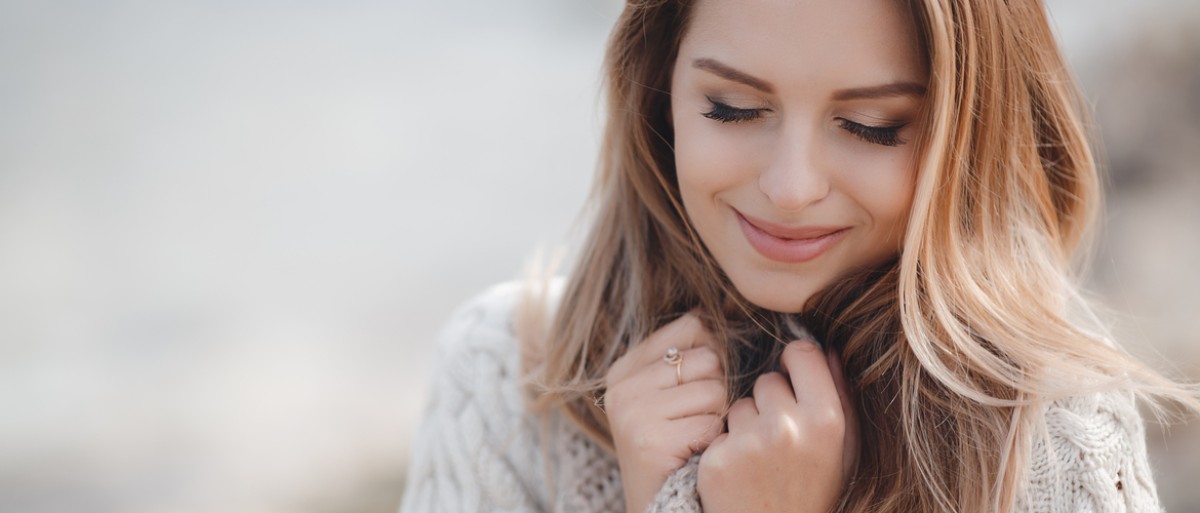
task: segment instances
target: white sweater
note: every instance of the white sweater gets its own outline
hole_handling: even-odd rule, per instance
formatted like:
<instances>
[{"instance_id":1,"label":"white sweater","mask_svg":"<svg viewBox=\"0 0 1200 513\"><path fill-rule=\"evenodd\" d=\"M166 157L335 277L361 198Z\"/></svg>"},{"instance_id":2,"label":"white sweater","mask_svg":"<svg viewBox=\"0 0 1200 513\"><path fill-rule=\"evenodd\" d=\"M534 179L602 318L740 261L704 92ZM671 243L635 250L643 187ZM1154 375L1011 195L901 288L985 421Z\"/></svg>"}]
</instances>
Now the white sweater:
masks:
<instances>
[{"instance_id":1,"label":"white sweater","mask_svg":"<svg viewBox=\"0 0 1200 513\"><path fill-rule=\"evenodd\" d=\"M513 309L520 295L518 284L510 283L491 288L459 309L441 335L426 414L414 441L401 513L468 512L623 512L623 494L615 456L588 439L560 414L551 415L542 427L539 417L527 411L519 375L519 349L511 324ZM1028 481L1017 509L1019 513L1161 513L1145 450L1143 424L1130 396L1121 394L1104 394L1056 402L1046 412L1050 442L1035 441ZM695 458L669 478L650 509L656 512L700 512L695 490ZM542 444L549 448L550 460L543 459Z\"/></svg>"}]
</instances>

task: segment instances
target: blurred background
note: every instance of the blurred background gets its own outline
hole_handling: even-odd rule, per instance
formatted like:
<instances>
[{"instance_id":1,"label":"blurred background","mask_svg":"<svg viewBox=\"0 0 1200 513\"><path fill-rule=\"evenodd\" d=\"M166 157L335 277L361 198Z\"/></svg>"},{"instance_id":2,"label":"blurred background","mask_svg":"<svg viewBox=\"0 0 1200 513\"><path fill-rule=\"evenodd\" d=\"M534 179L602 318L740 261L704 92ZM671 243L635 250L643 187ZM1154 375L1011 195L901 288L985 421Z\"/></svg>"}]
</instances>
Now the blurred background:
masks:
<instances>
[{"instance_id":1,"label":"blurred background","mask_svg":"<svg viewBox=\"0 0 1200 513\"><path fill-rule=\"evenodd\" d=\"M491 284L518 276L535 248L574 240L599 138L598 85L603 42L621 4L616 0L438 1L320 0L0 0L0 512L394 512L401 498L409 443L420 417L435 336L454 306ZM1109 164L1107 225L1091 286L1115 312L1114 328L1130 349L1175 376L1200 380L1200 117L1200 3L1177 0L1050 0L1053 22L1095 108ZM1161 496L1172 513L1200 512L1200 422L1147 430Z\"/></svg>"}]
</instances>

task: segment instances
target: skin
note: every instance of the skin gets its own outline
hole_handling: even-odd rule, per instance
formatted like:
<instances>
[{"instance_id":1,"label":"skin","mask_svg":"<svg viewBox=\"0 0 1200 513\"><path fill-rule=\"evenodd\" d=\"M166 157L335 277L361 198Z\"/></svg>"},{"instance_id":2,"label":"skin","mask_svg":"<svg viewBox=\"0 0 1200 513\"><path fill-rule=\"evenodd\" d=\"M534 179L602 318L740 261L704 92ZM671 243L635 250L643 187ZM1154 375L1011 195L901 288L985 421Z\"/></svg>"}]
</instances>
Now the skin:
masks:
<instances>
[{"instance_id":1,"label":"skin","mask_svg":"<svg viewBox=\"0 0 1200 513\"><path fill-rule=\"evenodd\" d=\"M704 449L723 431L722 413L725 406L726 386L712 337L693 313L688 313L654 332L615 362L606 376L605 409L613 436L626 498L626 511L640 512L645 510L671 473L684 465L694 452ZM684 383L678 386L675 366L664 363L662 359L669 347L676 347L682 356L681 375Z\"/></svg>"},{"instance_id":2,"label":"skin","mask_svg":"<svg viewBox=\"0 0 1200 513\"><path fill-rule=\"evenodd\" d=\"M672 71L672 113L678 182L687 216L706 246L740 293L755 305L781 312L797 313L814 293L854 269L879 263L899 253L915 186L915 140L922 132L920 118L927 76L910 16L895 0L702 0L697 3ZM607 377L606 406L625 488L627 512L644 512L667 477L702 449L697 488L706 513L780 511L825 513L832 509L852 471L858 448L856 425L837 353L822 353L812 341L794 341L787 346L781 362L785 370L759 376L750 397L735 402L723 418L726 393L712 338L691 314L656 331L616 362ZM833 226L842 231L823 253L805 262L785 262L765 256L750 243L738 214L786 227ZM675 368L660 359L670 346L684 351L684 385L675 386Z\"/></svg>"},{"instance_id":3,"label":"skin","mask_svg":"<svg viewBox=\"0 0 1200 513\"><path fill-rule=\"evenodd\" d=\"M849 271L881 262L899 252L915 183L914 139L921 133L919 118L923 96L899 94L876 98L838 100L840 91L897 83L925 84L927 80L913 25L900 2L892 0L759 0L743 2L699 1L672 73L672 102L678 182L687 215L706 246L739 291L752 303L779 312L800 312L809 297ZM818 258L803 263L783 263L763 256L751 246L738 222L738 213L788 227L833 226L849 228L843 237ZM772 92L767 93L695 66L696 59L712 59L772 85ZM890 146L858 136L852 127L889 127L902 124ZM722 122L703 116L714 111L713 100L758 117L736 122Z\"/></svg>"}]
</instances>

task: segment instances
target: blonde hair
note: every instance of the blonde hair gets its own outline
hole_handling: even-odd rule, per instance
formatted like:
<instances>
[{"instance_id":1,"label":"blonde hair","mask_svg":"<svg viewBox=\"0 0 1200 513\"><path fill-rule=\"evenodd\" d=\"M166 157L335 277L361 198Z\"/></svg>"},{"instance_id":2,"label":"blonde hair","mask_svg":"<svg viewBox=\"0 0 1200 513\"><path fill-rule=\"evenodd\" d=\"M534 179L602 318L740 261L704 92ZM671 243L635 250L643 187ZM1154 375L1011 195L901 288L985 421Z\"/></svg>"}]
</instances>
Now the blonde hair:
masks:
<instances>
[{"instance_id":1,"label":"blonde hair","mask_svg":"<svg viewBox=\"0 0 1200 513\"><path fill-rule=\"evenodd\" d=\"M865 450L837 510L850 512L1009 511L1015 502L1031 445L1044 426L1040 413L1047 402L1074 395L1128 389L1147 399L1170 398L1196 408L1194 393L1151 371L1112 344L1080 290L1079 274L1101 199L1097 168L1088 140L1086 109L1059 52L1039 1L908 0L930 71L917 185L902 253L881 267L856 272L816 295L797 318L749 305L727 280L690 227L679 199L671 143L670 74L690 13L690 0L629 1L611 36L606 58L608 119L594 192L594 221L552 320L540 331L533 316L520 324L529 377L539 384L537 408L562 411L597 442L612 449L611 435L598 402L608 368L627 348L676 315L696 308L725 346L723 356L732 398L744 395L758 373L772 366L796 319L824 343L840 349L856 403Z\"/></svg>"}]
</instances>

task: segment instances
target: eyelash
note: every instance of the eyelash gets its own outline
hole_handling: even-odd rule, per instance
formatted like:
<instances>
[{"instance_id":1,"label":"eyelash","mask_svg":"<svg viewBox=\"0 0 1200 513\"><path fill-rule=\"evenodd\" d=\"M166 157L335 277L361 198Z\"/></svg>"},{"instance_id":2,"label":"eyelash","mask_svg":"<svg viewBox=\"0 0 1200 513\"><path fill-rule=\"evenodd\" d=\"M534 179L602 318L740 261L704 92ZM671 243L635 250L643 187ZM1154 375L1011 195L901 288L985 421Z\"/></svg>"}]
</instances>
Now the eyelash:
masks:
<instances>
[{"instance_id":1,"label":"eyelash","mask_svg":"<svg viewBox=\"0 0 1200 513\"><path fill-rule=\"evenodd\" d=\"M839 117L839 123L842 128L853 135L867 142L887 146L898 146L907 142L899 137L899 131L908 123L901 123L896 125L886 126L870 126L857 123Z\"/></svg>"},{"instance_id":2,"label":"eyelash","mask_svg":"<svg viewBox=\"0 0 1200 513\"><path fill-rule=\"evenodd\" d=\"M866 142L886 146L897 146L908 142L898 136L898 132L908 123L902 123L889 126L873 126L860 124L840 117L838 121L841 128L853 135ZM744 109L736 108L709 98L712 107L710 111L701 114L705 117L723 123L738 123L753 120L759 118L765 109Z\"/></svg>"},{"instance_id":3,"label":"eyelash","mask_svg":"<svg viewBox=\"0 0 1200 513\"><path fill-rule=\"evenodd\" d=\"M724 123L737 123L757 119L765 109L745 109L735 108L723 103L710 99L709 100L712 106L710 111L702 114L704 117Z\"/></svg>"}]
</instances>

